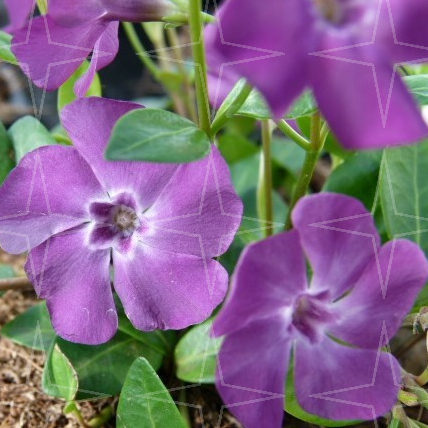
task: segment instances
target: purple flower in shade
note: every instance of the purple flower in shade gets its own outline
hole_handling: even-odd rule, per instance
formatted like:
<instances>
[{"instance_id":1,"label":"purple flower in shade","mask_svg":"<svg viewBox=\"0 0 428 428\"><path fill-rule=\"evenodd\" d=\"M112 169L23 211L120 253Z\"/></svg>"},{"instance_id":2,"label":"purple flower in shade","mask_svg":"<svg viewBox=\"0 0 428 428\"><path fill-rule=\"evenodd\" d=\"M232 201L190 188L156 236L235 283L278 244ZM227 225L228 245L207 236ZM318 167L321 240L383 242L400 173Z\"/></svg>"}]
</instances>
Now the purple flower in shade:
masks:
<instances>
[{"instance_id":1,"label":"purple flower in shade","mask_svg":"<svg viewBox=\"0 0 428 428\"><path fill-rule=\"evenodd\" d=\"M227 0L219 9L217 16L218 24L209 26L206 31L208 60L211 71L211 99L218 104L239 76L243 76L264 95L276 117L282 117L299 94L306 88L312 89L321 110L339 140L348 148L371 148L415 142L427 136L428 129L414 100L407 90L397 71L398 64L428 60L428 3L423 0Z\"/></svg>"},{"instance_id":2,"label":"purple flower in shade","mask_svg":"<svg viewBox=\"0 0 428 428\"><path fill-rule=\"evenodd\" d=\"M234 275L231 292L213 327L215 336L226 335L219 355L217 377L217 387L224 401L247 428L280 427L283 415L284 391L291 350L294 356L294 373L296 394L300 404L308 412L335 420L373 419L386 413L396 402L400 381L400 367L394 356L380 350L396 332L428 276L428 264L423 253L416 244L405 240L392 241L382 246L372 218L359 201L342 195L324 193L303 198L292 213L295 230L277 235L247 247L240 259ZM305 254L314 273L308 286Z\"/></svg>"},{"instance_id":3,"label":"purple flower in shade","mask_svg":"<svg viewBox=\"0 0 428 428\"><path fill-rule=\"evenodd\" d=\"M36 0L4 0L5 5L8 12L9 18L9 24L4 30L8 32L13 32L13 31L22 27L26 24L35 7Z\"/></svg>"},{"instance_id":4,"label":"purple flower in shade","mask_svg":"<svg viewBox=\"0 0 428 428\"><path fill-rule=\"evenodd\" d=\"M85 75L77 82L75 90L77 95L84 96L88 89L96 72L109 64L115 57L119 49L118 30L119 21L127 21L138 22L159 20L174 9L174 5L166 0L50 0L48 14L31 20L18 30L14 31L14 35L12 49L26 75L38 86L44 89L51 90L56 89L66 81L88 56L92 52L91 66Z\"/></svg>"},{"instance_id":5,"label":"purple flower in shade","mask_svg":"<svg viewBox=\"0 0 428 428\"><path fill-rule=\"evenodd\" d=\"M114 269L114 288L124 306L125 312L136 328L143 330L164 329L180 329L206 319L222 300L227 290L228 276L223 267L213 259L227 250L240 223L243 205L232 187L228 167L214 145L208 158L193 163L180 165L131 162L107 162L103 155L113 126L122 115L141 105L96 98L82 98L68 106L62 111L62 122L74 143L74 147L58 146L45 146L26 155L0 188L0 244L9 253L30 252L25 268L40 297L46 299L54 328L60 336L70 341L96 345L109 340L116 331L118 322L110 281L110 264Z\"/></svg>"}]
</instances>

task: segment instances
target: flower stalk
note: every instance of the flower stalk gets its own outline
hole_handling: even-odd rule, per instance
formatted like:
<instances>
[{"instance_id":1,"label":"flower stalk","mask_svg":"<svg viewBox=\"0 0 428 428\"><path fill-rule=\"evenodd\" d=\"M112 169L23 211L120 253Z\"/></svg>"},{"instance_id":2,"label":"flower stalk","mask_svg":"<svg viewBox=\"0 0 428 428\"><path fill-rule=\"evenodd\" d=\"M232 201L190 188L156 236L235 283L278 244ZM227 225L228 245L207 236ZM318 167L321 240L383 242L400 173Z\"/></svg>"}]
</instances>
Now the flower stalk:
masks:
<instances>
[{"instance_id":1,"label":"flower stalk","mask_svg":"<svg viewBox=\"0 0 428 428\"><path fill-rule=\"evenodd\" d=\"M292 126L288 124L286 120L282 119L277 122L278 129L279 129L288 137L298 145L306 151L312 150L311 149L311 143L303 136L296 131L294 130Z\"/></svg>"},{"instance_id":2,"label":"flower stalk","mask_svg":"<svg viewBox=\"0 0 428 428\"><path fill-rule=\"evenodd\" d=\"M258 190L257 195L258 210L260 219L266 226L264 230L266 237L273 235L273 220L272 175L271 150L272 129L269 120L262 120L262 149L260 166Z\"/></svg>"},{"instance_id":3,"label":"flower stalk","mask_svg":"<svg viewBox=\"0 0 428 428\"><path fill-rule=\"evenodd\" d=\"M207 81L207 68L204 42L203 27L201 16L201 0L189 0L189 22L192 46L193 57L195 65L195 76L196 96L198 108L199 122L200 128L210 135L211 124L210 123L210 110L208 98Z\"/></svg>"},{"instance_id":4,"label":"flower stalk","mask_svg":"<svg viewBox=\"0 0 428 428\"><path fill-rule=\"evenodd\" d=\"M288 230L292 228L292 223L291 214L296 203L307 193L313 174L327 135L323 136L321 134L321 118L318 112L312 116L310 149L306 153L305 159L302 170L293 193L289 208L285 225L285 229Z\"/></svg>"}]
</instances>

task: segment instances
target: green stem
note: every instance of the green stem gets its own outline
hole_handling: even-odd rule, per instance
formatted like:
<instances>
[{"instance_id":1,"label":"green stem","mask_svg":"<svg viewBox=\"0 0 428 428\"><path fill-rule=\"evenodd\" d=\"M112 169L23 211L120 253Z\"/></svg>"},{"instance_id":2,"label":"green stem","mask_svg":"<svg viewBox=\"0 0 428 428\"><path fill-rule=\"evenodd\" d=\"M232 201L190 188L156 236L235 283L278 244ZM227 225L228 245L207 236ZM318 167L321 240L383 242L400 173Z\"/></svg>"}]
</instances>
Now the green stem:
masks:
<instances>
[{"instance_id":1,"label":"green stem","mask_svg":"<svg viewBox=\"0 0 428 428\"><path fill-rule=\"evenodd\" d=\"M196 123L198 119L197 117L197 113L194 101L194 91L189 78L187 71L184 66L184 59L177 32L175 28L167 28L167 34L169 42L174 51L175 58L177 62L177 67L179 71L183 78L183 83L184 89L182 92L182 94L186 108L189 114L189 118Z\"/></svg>"},{"instance_id":2,"label":"green stem","mask_svg":"<svg viewBox=\"0 0 428 428\"><path fill-rule=\"evenodd\" d=\"M158 81L160 81L159 74L160 76L160 71L155 63L148 55L143 45L140 40L134 27L132 23L126 22L122 22L123 27L129 41L133 47L137 55L140 59L143 64Z\"/></svg>"},{"instance_id":3,"label":"green stem","mask_svg":"<svg viewBox=\"0 0 428 428\"><path fill-rule=\"evenodd\" d=\"M296 131L284 120L281 120L277 122L277 124L278 128L287 136L306 151L311 150L311 144L306 138L301 135Z\"/></svg>"},{"instance_id":4,"label":"green stem","mask_svg":"<svg viewBox=\"0 0 428 428\"><path fill-rule=\"evenodd\" d=\"M233 95L233 99L229 99L229 95L225 100L218 110L211 127L211 135L214 137L224 125L240 108L245 102L252 91L252 87L243 80L241 85L241 81L234 87L237 88L238 84L242 86L237 95Z\"/></svg>"},{"instance_id":5,"label":"green stem","mask_svg":"<svg viewBox=\"0 0 428 428\"><path fill-rule=\"evenodd\" d=\"M317 113L312 117L311 130L311 138L310 149L306 153L304 164L294 190L289 208L285 225L285 229L288 230L292 228L292 220L291 216L293 209L297 203L307 192L321 151L323 146L323 141L321 137L321 119L319 113Z\"/></svg>"},{"instance_id":6,"label":"green stem","mask_svg":"<svg viewBox=\"0 0 428 428\"><path fill-rule=\"evenodd\" d=\"M259 217L266 226L265 230L265 237L271 236L273 233L273 209L272 186L272 173L271 150L271 142L272 130L270 126L269 120L262 120L262 148L260 170L258 189L258 205Z\"/></svg>"},{"instance_id":7,"label":"green stem","mask_svg":"<svg viewBox=\"0 0 428 428\"><path fill-rule=\"evenodd\" d=\"M40 14L44 15L47 14L48 8L47 0L36 0L38 9L39 9Z\"/></svg>"},{"instance_id":8,"label":"green stem","mask_svg":"<svg viewBox=\"0 0 428 428\"><path fill-rule=\"evenodd\" d=\"M79 424L82 428L87 428L88 426L84 419L76 402L74 401L69 401L71 402L67 402L65 406L63 411L65 415L66 415L70 414L74 416Z\"/></svg>"},{"instance_id":9,"label":"green stem","mask_svg":"<svg viewBox=\"0 0 428 428\"><path fill-rule=\"evenodd\" d=\"M102 410L101 411L98 415L93 418L87 423L88 427L95 428L101 427L105 425L114 415L114 410L110 405Z\"/></svg>"},{"instance_id":10,"label":"green stem","mask_svg":"<svg viewBox=\"0 0 428 428\"><path fill-rule=\"evenodd\" d=\"M419 376L415 377L415 381L421 386L423 386L427 384L428 382L428 366Z\"/></svg>"},{"instance_id":11,"label":"green stem","mask_svg":"<svg viewBox=\"0 0 428 428\"><path fill-rule=\"evenodd\" d=\"M189 0L189 22L192 45L193 57L195 65L195 76L196 96L198 108L199 120L200 128L210 135L210 111L208 99L207 80L207 70L203 31L203 26L201 16L201 0Z\"/></svg>"}]
</instances>

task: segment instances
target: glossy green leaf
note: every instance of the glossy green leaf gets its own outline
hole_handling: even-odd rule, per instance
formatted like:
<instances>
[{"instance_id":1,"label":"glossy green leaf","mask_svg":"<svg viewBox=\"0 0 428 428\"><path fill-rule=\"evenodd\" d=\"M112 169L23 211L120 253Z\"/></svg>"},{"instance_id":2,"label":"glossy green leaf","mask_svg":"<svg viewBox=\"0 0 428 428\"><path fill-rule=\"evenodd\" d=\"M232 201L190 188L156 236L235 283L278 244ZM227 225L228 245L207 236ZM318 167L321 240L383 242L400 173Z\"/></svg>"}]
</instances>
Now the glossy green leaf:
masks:
<instances>
[{"instance_id":1,"label":"glossy green leaf","mask_svg":"<svg viewBox=\"0 0 428 428\"><path fill-rule=\"evenodd\" d=\"M251 117L257 119L268 119L272 117L270 110L266 102L263 97L257 90L253 89L253 90L250 94L245 102L240 108L236 114Z\"/></svg>"},{"instance_id":2,"label":"glossy green leaf","mask_svg":"<svg viewBox=\"0 0 428 428\"><path fill-rule=\"evenodd\" d=\"M144 428L186 428L186 425L168 391L148 361L144 358L138 358L132 365L126 378L120 397L117 412L117 428L133 427Z\"/></svg>"},{"instance_id":3,"label":"glossy green leaf","mask_svg":"<svg viewBox=\"0 0 428 428\"><path fill-rule=\"evenodd\" d=\"M120 392L128 370L135 359L139 356L144 356L156 370L161 366L164 353L160 351L158 344L158 335L163 332L143 333L145 336L144 340L135 337L136 333L131 335L119 330L115 337L105 344L94 346L84 345L68 342L59 338L57 339L57 343L62 351L72 364L78 376L79 382L79 386L78 399L86 399L101 395L115 395ZM150 335L154 335L153 344L150 341Z\"/></svg>"},{"instance_id":4,"label":"glossy green leaf","mask_svg":"<svg viewBox=\"0 0 428 428\"><path fill-rule=\"evenodd\" d=\"M14 269L11 266L3 264L0 264L0 279L9 278L14 277L15 275ZM0 291L0 297L5 293L4 291Z\"/></svg>"},{"instance_id":5,"label":"glossy green leaf","mask_svg":"<svg viewBox=\"0 0 428 428\"><path fill-rule=\"evenodd\" d=\"M337 168L335 168L325 184L323 190L329 192L340 193L355 197L361 201L370 212L373 208L374 200L376 194L382 157L382 151L367 151L355 153L341 163Z\"/></svg>"},{"instance_id":6,"label":"glossy green leaf","mask_svg":"<svg viewBox=\"0 0 428 428\"><path fill-rule=\"evenodd\" d=\"M285 411L295 417L301 420L317 426L328 427L342 427L352 425L359 423L359 421L336 421L323 418L307 412L302 408L298 402L294 386L294 363L290 364L290 365L286 383L285 404Z\"/></svg>"},{"instance_id":7,"label":"glossy green leaf","mask_svg":"<svg viewBox=\"0 0 428 428\"><path fill-rule=\"evenodd\" d=\"M272 157L273 161L277 163L295 177L297 177L303 165L305 157L305 151L295 143L291 141L281 137L274 137L272 143Z\"/></svg>"},{"instance_id":8,"label":"glossy green leaf","mask_svg":"<svg viewBox=\"0 0 428 428\"><path fill-rule=\"evenodd\" d=\"M203 323L194 327L183 336L177 345L175 351L175 361L177 369L176 375L181 380L192 383L215 383L216 358L222 342L222 338L214 338L210 336L212 328L212 320L208 320Z\"/></svg>"},{"instance_id":9,"label":"glossy green leaf","mask_svg":"<svg viewBox=\"0 0 428 428\"><path fill-rule=\"evenodd\" d=\"M56 144L56 141L42 123L35 118L30 116L25 116L14 123L7 132L12 142L15 151L16 161L19 162L24 155L31 151L43 146Z\"/></svg>"},{"instance_id":10,"label":"glossy green leaf","mask_svg":"<svg viewBox=\"0 0 428 428\"><path fill-rule=\"evenodd\" d=\"M56 344L52 344L51 348L48 354L44 368L42 380L42 387L45 393L51 396L62 398L68 401L73 400L78 390L78 380L77 375L69 360L67 358Z\"/></svg>"},{"instance_id":11,"label":"glossy green leaf","mask_svg":"<svg viewBox=\"0 0 428 428\"><path fill-rule=\"evenodd\" d=\"M2 123L0 121L0 186L4 180L15 165L12 154L13 146Z\"/></svg>"},{"instance_id":12,"label":"glossy green leaf","mask_svg":"<svg viewBox=\"0 0 428 428\"><path fill-rule=\"evenodd\" d=\"M5 325L1 330L2 335L19 344L26 346L30 348L47 352L55 340L56 335L52 327L48 311L45 302L41 302L30 308Z\"/></svg>"},{"instance_id":13,"label":"glossy green leaf","mask_svg":"<svg viewBox=\"0 0 428 428\"><path fill-rule=\"evenodd\" d=\"M75 83L85 74L91 64L86 60L58 90L58 111L60 111L67 105L74 101L76 97L74 90ZM87 93L86 96L102 96L102 91L101 82L97 73L96 72L95 76Z\"/></svg>"},{"instance_id":14,"label":"glossy green leaf","mask_svg":"<svg viewBox=\"0 0 428 428\"><path fill-rule=\"evenodd\" d=\"M409 90L414 96L416 98L420 105L428 105L428 74L420 74L418 75L404 76L404 80Z\"/></svg>"},{"instance_id":15,"label":"glossy green leaf","mask_svg":"<svg viewBox=\"0 0 428 428\"><path fill-rule=\"evenodd\" d=\"M11 35L3 31L0 31L0 60L11 63L12 64L17 64L17 60L11 49L11 45L12 37Z\"/></svg>"},{"instance_id":16,"label":"glossy green leaf","mask_svg":"<svg viewBox=\"0 0 428 428\"><path fill-rule=\"evenodd\" d=\"M311 92L307 91L301 95L293 105L290 111L286 116L289 119L295 119L306 116L309 116L313 114L317 111L317 105L315 100Z\"/></svg>"},{"instance_id":17,"label":"glossy green leaf","mask_svg":"<svg viewBox=\"0 0 428 428\"><path fill-rule=\"evenodd\" d=\"M259 148L254 144L250 140L238 133L232 132L226 132L218 138L218 147L220 151L225 159L229 164L235 163L244 159L259 152Z\"/></svg>"},{"instance_id":18,"label":"glossy green leaf","mask_svg":"<svg viewBox=\"0 0 428 428\"><path fill-rule=\"evenodd\" d=\"M412 240L421 246L428 255L428 235L426 231L428 227L428 181L425 174L428 169L428 140L420 144L395 148L386 149L382 160L380 193L383 213L386 227L390 238L401 237Z\"/></svg>"},{"instance_id":19,"label":"glossy green leaf","mask_svg":"<svg viewBox=\"0 0 428 428\"><path fill-rule=\"evenodd\" d=\"M109 160L132 160L167 163L181 163L194 161L204 157L210 152L210 142L208 136L192 122L173 113L164 110L147 108L132 111L123 116L116 124L113 130L106 155Z\"/></svg>"}]
</instances>

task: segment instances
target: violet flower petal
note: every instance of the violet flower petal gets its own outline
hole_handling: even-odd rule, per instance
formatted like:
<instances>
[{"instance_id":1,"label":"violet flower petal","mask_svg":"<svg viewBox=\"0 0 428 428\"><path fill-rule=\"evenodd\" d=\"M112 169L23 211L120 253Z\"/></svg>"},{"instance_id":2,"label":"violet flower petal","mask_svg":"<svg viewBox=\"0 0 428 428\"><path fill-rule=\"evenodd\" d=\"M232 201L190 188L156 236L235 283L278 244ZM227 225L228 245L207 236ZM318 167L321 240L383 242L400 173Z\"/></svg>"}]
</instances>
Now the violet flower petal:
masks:
<instances>
[{"instance_id":1,"label":"violet flower petal","mask_svg":"<svg viewBox=\"0 0 428 428\"><path fill-rule=\"evenodd\" d=\"M213 145L210 155L199 161L181 165L175 173L155 202L145 213L145 217L150 224L153 232L141 237L142 242L157 248L178 253L191 254L204 258L216 257L224 253L232 242L241 222L243 206L233 187L228 167L217 148Z\"/></svg>"},{"instance_id":2,"label":"violet flower petal","mask_svg":"<svg viewBox=\"0 0 428 428\"><path fill-rule=\"evenodd\" d=\"M371 215L359 201L354 198L343 195L328 193L323 193L303 198L296 206L292 214L293 224L299 233L302 244L313 269L313 278L311 284L311 291L329 291L333 300L343 295L349 288L353 286L368 262L372 260L380 244L380 239Z\"/></svg>"},{"instance_id":3,"label":"violet flower petal","mask_svg":"<svg viewBox=\"0 0 428 428\"><path fill-rule=\"evenodd\" d=\"M119 48L118 30L119 22L112 22L107 27L95 44L91 60L90 66L86 73L77 81L74 88L75 92L78 97L84 97L88 91L93 81L97 71L105 67L113 61L118 52Z\"/></svg>"},{"instance_id":4,"label":"violet flower petal","mask_svg":"<svg viewBox=\"0 0 428 428\"><path fill-rule=\"evenodd\" d=\"M342 144L349 149L368 149L417 142L428 135L428 128L423 120L416 102L410 94L398 74L387 60L379 56L376 51L365 48L352 47L352 55L348 50L333 53L336 58L313 57L311 82L318 105L334 133ZM324 45L324 49L331 48Z\"/></svg>"},{"instance_id":5,"label":"violet flower petal","mask_svg":"<svg viewBox=\"0 0 428 428\"><path fill-rule=\"evenodd\" d=\"M113 128L117 120L123 115L132 110L143 107L141 105L95 97L79 99L64 108L61 114L61 118L63 125L69 134L76 148L91 166L104 188L112 194L130 191L139 199L140 208L144 210L151 206L171 178L178 166L174 164L161 164L138 162L112 162L105 159L104 154Z\"/></svg>"},{"instance_id":6,"label":"violet flower petal","mask_svg":"<svg viewBox=\"0 0 428 428\"><path fill-rule=\"evenodd\" d=\"M390 241L380 250L378 258L373 258L370 264L355 285L351 293L336 303L339 320L331 329L331 333L338 338L354 345L367 348L379 348L379 333L384 328L388 339L392 338L400 326L403 319L412 307L414 301L428 277L428 263L423 252L416 244L405 240Z\"/></svg>"},{"instance_id":7,"label":"violet flower petal","mask_svg":"<svg viewBox=\"0 0 428 428\"><path fill-rule=\"evenodd\" d=\"M27 274L34 285L39 296L46 299L53 326L56 332L64 339L73 342L94 345L108 341L116 333L118 321L109 278L110 249L93 251L87 244L89 230L85 227L64 232L51 238L31 251L25 267Z\"/></svg>"},{"instance_id":8,"label":"violet flower petal","mask_svg":"<svg viewBox=\"0 0 428 428\"><path fill-rule=\"evenodd\" d=\"M275 116L282 117L292 102L299 94L307 83L307 69L305 63L313 35L311 25L312 17L305 3L300 0L270 0L268 5L258 0L229 0L222 5L217 14L217 24L207 27L207 51L216 51L214 55L208 54L209 67L211 76L216 75L220 77L227 72L227 63L233 64L233 74L238 73L248 79L249 83L257 87L266 98ZM214 88L211 84L210 94L223 94L225 90ZM222 78L217 83L222 86ZM226 81L232 79L226 75Z\"/></svg>"},{"instance_id":9,"label":"violet flower petal","mask_svg":"<svg viewBox=\"0 0 428 428\"><path fill-rule=\"evenodd\" d=\"M227 290L228 276L223 267L215 260L205 260L193 256L162 251L139 243L133 250L131 254L114 251L113 258L115 272L114 287L122 302L127 315L135 327L145 331L159 329L181 329L201 322L208 318L214 309L223 299Z\"/></svg>"},{"instance_id":10,"label":"violet flower petal","mask_svg":"<svg viewBox=\"0 0 428 428\"><path fill-rule=\"evenodd\" d=\"M338 344L327 338L316 346L307 342L301 341L296 345L295 356L295 386L298 402L307 411L325 418L336 420L347 420L358 419L371 420L383 415L391 409L396 402L401 380L400 367L396 359L390 354L377 350L355 349Z\"/></svg>"},{"instance_id":11,"label":"violet flower petal","mask_svg":"<svg viewBox=\"0 0 428 428\"><path fill-rule=\"evenodd\" d=\"M89 55L98 39L104 31L107 24L99 21L92 21L73 27L66 27L56 24L49 15L33 18L28 25L14 32L12 51L16 56L25 74L38 86L47 90L56 89L66 81Z\"/></svg>"},{"instance_id":12,"label":"violet flower petal","mask_svg":"<svg viewBox=\"0 0 428 428\"><path fill-rule=\"evenodd\" d=\"M246 428L265 428L280 427L284 413L283 409L284 401L285 378L287 373L291 347L291 342L287 340L287 323L283 316L277 315L264 320L257 320L238 331L226 337L219 354L216 378L216 386L224 402L232 413L236 415Z\"/></svg>"},{"instance_id":13,"label":"violet flower petal","mask_svg":"<svg viewBox=\"0 0 428 428\"><path fill-rule=\"evenodd\" d=\"M5 251L15 254L25 252L38 245L54 234L83 223L88 219L87 204L89 200L97 198L105 198L105 194L89 166L74 148L61 146L46 146L35 150L26 155L19 164L10 174L0 189L0 244Z\"/></svg>"},{"instance_id":14,"label":"violet flower petal","mask_svg":"<svg viewBox=\"0 0 428 428\"><path fill-rule=\"evenodd\" d=\"M7 9L9 17L9 25L4 30L8 32L13 32L18 29L24 26L35 8L36 0L4 0L5 5Z\"/></svg>"},{"instance_id":15,"label":"violet flower petal","mask_svg":"<svg viewBox=\"0 0 428 428\"><path fill-rule=\"evenodd\" d=\"M217 336L228 334L242 328L249 323L257 319L262 319L273 315L291 304L297 294L305 291L307 285L306 274L306 263L297 232L293 231L288 233L283 233L250 245L245 249L235 270L230 293L223 309L215 320L213 327L213 333Z\"/></svg>"}]
</instances>

